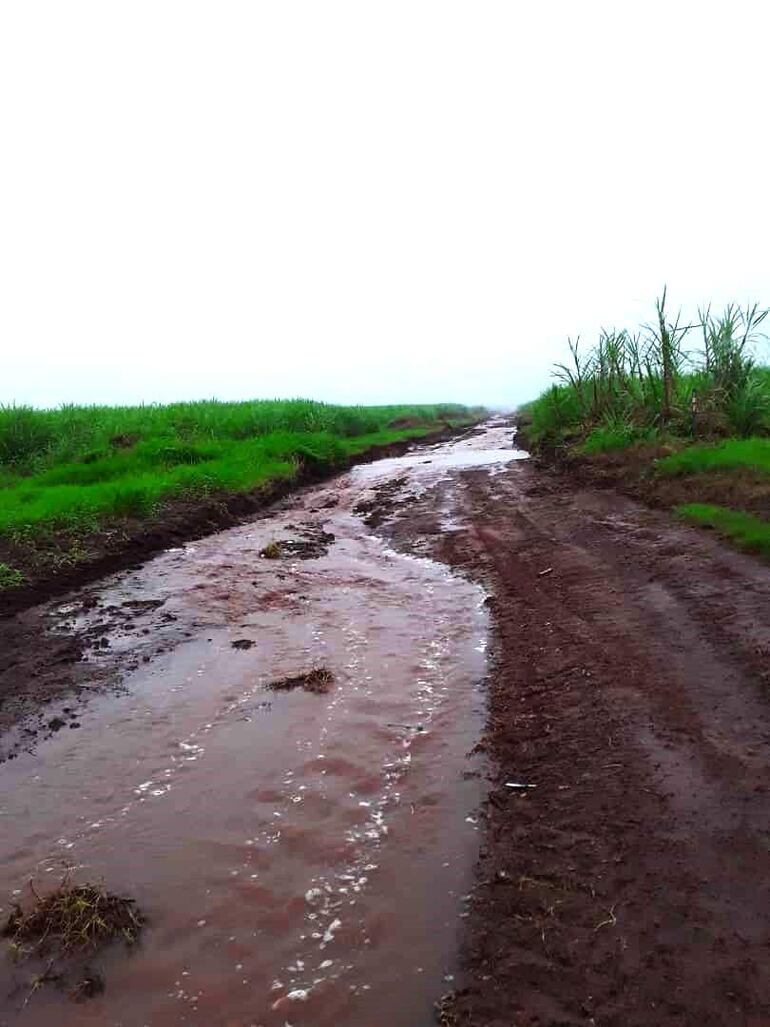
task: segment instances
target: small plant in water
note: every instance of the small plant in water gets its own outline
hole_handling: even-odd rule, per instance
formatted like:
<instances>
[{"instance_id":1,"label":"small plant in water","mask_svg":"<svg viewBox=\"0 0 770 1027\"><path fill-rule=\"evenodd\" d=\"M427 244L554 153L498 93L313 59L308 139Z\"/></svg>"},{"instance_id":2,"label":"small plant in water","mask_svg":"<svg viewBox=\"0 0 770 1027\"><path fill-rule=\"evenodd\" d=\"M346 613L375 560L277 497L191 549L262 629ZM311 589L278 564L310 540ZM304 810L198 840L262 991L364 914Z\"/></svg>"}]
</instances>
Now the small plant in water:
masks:
<instances>
[{"instance_id":1,"label":"small plant in water","mask_svg":"<svg viewBox=\"0 0 770 1027\"><path fill-rule=\"evenodd\" d=\"M39 895L30 881L31 902L26 906L16 904L1 932L8 939L11 952L16 959L37 955L64 956L96 950L114 940L122 940L128 945L136 944L145 921L132 899L112 895L101 887L93 885L73 885L66 879L52 892L43 896Z\"/></svg>"},{"instance_id":2,"label":"small plant in water","mask_svg":"<svg viewBox=\"0 0 770 1027\"><path fill-rule=\"evenodd\" d=\"M280 542L273 540L259 552L261 557L269 559L278 559L281 555L281 547Z\"/></svg>"}]
</instances>

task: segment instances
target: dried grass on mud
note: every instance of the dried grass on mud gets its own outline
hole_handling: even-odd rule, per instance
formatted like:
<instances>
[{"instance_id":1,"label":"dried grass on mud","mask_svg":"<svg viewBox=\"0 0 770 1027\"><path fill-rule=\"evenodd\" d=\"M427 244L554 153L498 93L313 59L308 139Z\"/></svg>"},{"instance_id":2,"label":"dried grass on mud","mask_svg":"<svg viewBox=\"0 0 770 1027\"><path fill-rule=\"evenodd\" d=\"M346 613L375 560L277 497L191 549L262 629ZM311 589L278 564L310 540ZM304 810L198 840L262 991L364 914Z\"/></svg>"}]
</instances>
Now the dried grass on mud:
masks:
<instances>
[{"instance_id":1,"label":"dried grass on mud","mask_svg":"<svg viewBox=\"0 0 770 1027\"><path fill-rule=\"evenodd\" d=\"M2 930L2 936L8 939L14 955L23 958L34 955L49 955L65 956L78 952L94 952L112 941L121 940L131 946L138 941L145 919L132 899L109 894L103 887L94 885L74 885L65 880L53 892L41 896L30 881L30 897L25 907L17 903Z\"/></svg>"},{"instance_id":2,"label":"dried grass on mud","mask_svg":"<svg viewBox=\"0 0 770 1027\"><path fill-rule=\"evenodd\" d=\"M0 934L8 943L8 954L15 963L30 967L30 975L17 984L16 990L23 995L22 1009L44 985L53 985L66 990L73 1001L84 1001L101 993L105 986L103 976L89 965L89 961L107 946L120 941L130 948L137 944L146 921L133 899L108 893L103 886L90 884L73 884L66 877L54 890L41 895L31 881L25 902L15 904Z\"/></svg>"},{"instance_id":3,"label":"dried grass on mud","mask_svg":"<svg viewBox=\"0 0 770 1027\"><path fill-rule=\"evenodd\" d=\"M313 694L325 694L329 692L334 682L334 677L331 671L325 668L315 668L309 672L284 678L270 683L266 686L270 691L285 692L300 689Z\"/></svg>"}]
</instances>

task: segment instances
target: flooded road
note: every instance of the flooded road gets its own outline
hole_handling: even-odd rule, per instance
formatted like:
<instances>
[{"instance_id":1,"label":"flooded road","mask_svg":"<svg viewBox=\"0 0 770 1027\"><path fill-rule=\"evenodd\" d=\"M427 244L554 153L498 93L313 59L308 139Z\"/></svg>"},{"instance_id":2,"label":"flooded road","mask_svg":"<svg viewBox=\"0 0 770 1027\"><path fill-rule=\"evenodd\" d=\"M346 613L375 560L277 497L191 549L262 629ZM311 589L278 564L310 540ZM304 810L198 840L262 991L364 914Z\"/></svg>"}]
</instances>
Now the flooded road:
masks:
<instances>
[{"instance_id":1,"label":"flooded road","mask_svg":"<svg viewBox=\"0 0 770 1027\"><path fill-rule=\"evenodd\" d=\"M458 441L416 448L404 457L378 461L288 499L270 515L180 548L51 605L47 618L51 633L85 635L91 642L82 677L114 685L82 706L50 707L66 728L0 767L0 895L11 896L29 880L55 882L69 869L76 880L103 881L109 890L135 897L149 920L140 948L130 956L117 947L99 961L107 992L85 1004L74 1004L54 988L42 988L29 1000L23 965L0 969L0 1024L203 1025L418 1027L432 1022L432 1003L453 984L457 939L479 845L477 815L484 788L481 757L471 755L483 725L488 620L483 589L429 559L393 550L362 517L383 494L405 503L442 483L441 530L453 532L459 515L446 484L467 469L497 471L515 457L508 428L492 423ZM270 689L274 682L322 668L334 679L326 693Z\"/></svg>"}]
</instances>

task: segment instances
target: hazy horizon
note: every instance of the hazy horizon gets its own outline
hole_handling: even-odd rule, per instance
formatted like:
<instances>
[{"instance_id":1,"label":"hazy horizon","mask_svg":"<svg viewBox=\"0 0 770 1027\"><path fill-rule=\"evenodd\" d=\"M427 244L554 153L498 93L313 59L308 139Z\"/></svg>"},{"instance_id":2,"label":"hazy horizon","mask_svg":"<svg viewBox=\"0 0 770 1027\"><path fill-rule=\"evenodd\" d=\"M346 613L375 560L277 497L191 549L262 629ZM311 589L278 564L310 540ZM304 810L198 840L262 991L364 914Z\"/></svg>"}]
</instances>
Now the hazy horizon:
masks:
<instances>
[{"instance_id":1,"label":"hazy horizon","mask_svg":"<svg viewBox=\"0 0 770 1027\"><path fill-rule=\"evenodd\" d=\"M0 83L7 101L0 114L5 150L0 197L0 336L3 348L0 404L127 403L304 396L341 403L462 402L512 407L547 387L553 362L566 358L568 334L591 342L602 325L633 328L652 317L655 297L667 283L671 308L692 316L700 304L770 300L768 263L767 146L764 139L764 50L770 18L760 4L553 2L534 6L397 0L383 8L349 0L287 5L146 1L121 8L93 1L42 2L5 4L0 13Z\"/></svg>"}]
</instances>

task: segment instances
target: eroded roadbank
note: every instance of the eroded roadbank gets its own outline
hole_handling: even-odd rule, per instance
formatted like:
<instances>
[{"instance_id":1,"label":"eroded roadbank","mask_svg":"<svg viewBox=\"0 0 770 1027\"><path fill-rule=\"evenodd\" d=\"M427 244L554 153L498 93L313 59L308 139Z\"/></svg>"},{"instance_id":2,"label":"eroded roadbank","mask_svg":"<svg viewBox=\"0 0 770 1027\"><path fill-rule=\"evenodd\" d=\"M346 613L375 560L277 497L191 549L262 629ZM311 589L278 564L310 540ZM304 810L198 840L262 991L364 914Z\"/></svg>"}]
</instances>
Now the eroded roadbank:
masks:
<instances>
[{"instance_id":1,"label":"eroded roadbank","mask_svg":"<svg viewBox=\"0 0 770 1027\"><path fill-rule=\"evenodd\" d=\"M150 921L139 953L107 955L105 995L75 1007L54 989L43 989L26 1003L22 968L0 969L0 1024L291 1024L295 1027L428 1027L440 995L440 1023L476 1025L754 1025L768 1023L767 910L770 587L766 568L613 493L584 491L514 458L508 426L494 424L465 438L364 467L286 500L272 515L159 556L147 564L26 614L5 631L18 659L2 673L19 682L19 662L34 674L10 711L17 727L5 733L0 832L3 894L67 868L136 897ZM323 668L325 688L284 690L286 681ZM33 719L26 715L58 681L65 689ZM275 541L278 559L259 556Z\"/></svg>"}]
</instances>

